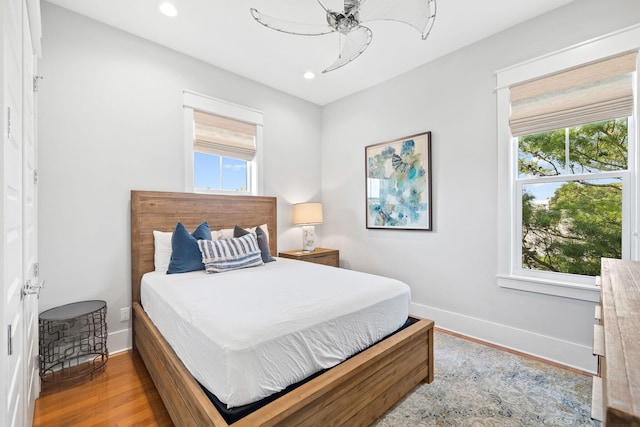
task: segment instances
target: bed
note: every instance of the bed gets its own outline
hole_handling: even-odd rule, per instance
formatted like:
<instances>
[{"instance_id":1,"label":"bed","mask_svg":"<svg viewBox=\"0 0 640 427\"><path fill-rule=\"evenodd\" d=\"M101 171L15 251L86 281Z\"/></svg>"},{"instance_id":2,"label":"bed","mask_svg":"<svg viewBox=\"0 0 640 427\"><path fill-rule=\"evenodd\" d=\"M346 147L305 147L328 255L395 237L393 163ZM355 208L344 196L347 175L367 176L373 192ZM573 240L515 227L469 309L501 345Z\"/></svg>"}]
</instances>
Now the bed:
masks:
<instances>
[{"instance_id":1,"label":"bed","mask_svg":"<svg viewBox=\"0 0 640 427\"><path fill-rule=\"evenodd\" d=\"M131 198L132 303L133 307L133 346L140 354L174 423L181 426L212 426L221 427L229 425L218 411L151 320L141 305L141 280L144 274L154 270L154 249L153 230L171 231L179 220L190 230L204 220L208 221L211 229L233 228L236 224L248 225L267 224L271 253L277 255L276 199L271 197L211 195L160 192L132 191ZM411 319L409 326L321 374L232 424L237 427L263 425L368 425L421 382L431 382L433 378L433 322L425 319Z\"/></svg>"}]
</instances>

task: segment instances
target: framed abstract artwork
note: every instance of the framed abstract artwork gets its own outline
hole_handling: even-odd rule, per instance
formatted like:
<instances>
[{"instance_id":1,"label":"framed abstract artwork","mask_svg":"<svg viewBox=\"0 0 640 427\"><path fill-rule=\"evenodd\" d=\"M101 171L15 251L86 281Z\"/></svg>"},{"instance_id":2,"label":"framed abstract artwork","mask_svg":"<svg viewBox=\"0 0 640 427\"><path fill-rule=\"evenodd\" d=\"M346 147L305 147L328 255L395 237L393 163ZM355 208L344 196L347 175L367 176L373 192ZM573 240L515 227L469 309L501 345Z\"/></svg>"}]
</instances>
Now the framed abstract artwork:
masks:
<instances>
[{"instance_id":1,"label":"framed abstract artwork","mask_svg":"<svg viewBox=\"0 0 640 427\"><path fill-rule=\"evenodd\" d=\"M431 174L431 132L423 133L365 147L366 167L366 227L370 229L395 229L432 231Z\"/></svg>"}]
</instances>

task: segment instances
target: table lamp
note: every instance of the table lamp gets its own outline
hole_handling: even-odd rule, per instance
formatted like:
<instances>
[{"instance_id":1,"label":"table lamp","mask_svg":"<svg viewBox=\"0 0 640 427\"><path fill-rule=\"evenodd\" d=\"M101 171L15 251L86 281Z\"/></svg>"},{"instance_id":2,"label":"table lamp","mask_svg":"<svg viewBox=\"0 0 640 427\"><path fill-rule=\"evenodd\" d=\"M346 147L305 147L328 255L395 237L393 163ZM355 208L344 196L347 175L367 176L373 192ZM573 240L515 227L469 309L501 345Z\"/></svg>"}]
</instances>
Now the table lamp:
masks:
<instances>
[{"instance_id":1,"label":"table lamp","mask_svg":"<svg viewBox=\"0 0 640 427\"><path fill-rule=\"evenodd\" d=\"M301 203L293 205L293 224L302 226L303 236L303 243L302 250L304 253L313 252L315 249L315 224L322 224L323 220L322 205L321 203Z\"/></svg>"}]
</instances>

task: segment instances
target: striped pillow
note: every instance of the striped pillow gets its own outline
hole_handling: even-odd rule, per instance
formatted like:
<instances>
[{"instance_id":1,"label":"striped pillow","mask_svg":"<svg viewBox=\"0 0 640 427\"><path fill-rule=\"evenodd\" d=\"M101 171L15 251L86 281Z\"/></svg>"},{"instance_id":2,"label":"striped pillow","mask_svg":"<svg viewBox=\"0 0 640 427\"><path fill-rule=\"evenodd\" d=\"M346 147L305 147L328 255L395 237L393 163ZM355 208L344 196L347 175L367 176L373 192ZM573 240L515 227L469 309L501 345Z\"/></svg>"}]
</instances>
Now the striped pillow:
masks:
<instances>
[{"instance_id":1,"label":"striped pillow","mask_svg":"<svg viewBox=\"0 0 640 427\"><path fill-rule=\"evenodd\" d=\"M260 249L258 245L256 236L253 232L241 237L219 240L198 240L198 246L201 252L204 265L207 273L218 273L238 269L263 265Z\"/></svg>"}]
</instances>

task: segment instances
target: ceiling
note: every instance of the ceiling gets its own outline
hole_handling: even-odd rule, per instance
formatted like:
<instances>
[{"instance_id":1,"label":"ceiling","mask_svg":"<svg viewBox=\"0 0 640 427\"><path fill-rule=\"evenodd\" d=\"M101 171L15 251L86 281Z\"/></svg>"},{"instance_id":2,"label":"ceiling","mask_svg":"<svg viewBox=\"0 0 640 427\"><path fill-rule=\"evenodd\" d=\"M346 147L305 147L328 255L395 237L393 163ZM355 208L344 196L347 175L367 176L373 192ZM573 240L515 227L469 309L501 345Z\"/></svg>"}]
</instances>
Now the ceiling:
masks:
<instances>
[{"instance_id":1,"label":"ceiling","mask_svg":"<svg viewBox=\"0 0 640 427\"><path fill-rule=\"evenodd\" d=\"M323 74L322 70L335 61L338 54L338 37L336 33L319 36L298 36L275 31L258 24L250 15L250 7L268 15L300 23L325 24L325 13L315 0L169 0L177 7L178 15L172 18L162 15L158 10L159 0L46 0L52 3L199 59L208 63L319 105L323 105L378 84L409 70L531 18L573 1L569 0L437 0L437 14L432 32L426 40L421 40L419 33L407 25L389 20L366 23L373 33L373 41L361 56L340 69ZM323 4L333 10L342 10L342 0L323 0ZM312 80L303 79L303 73L310 70L318 75Z\"/></svg>"}]
</instances>

